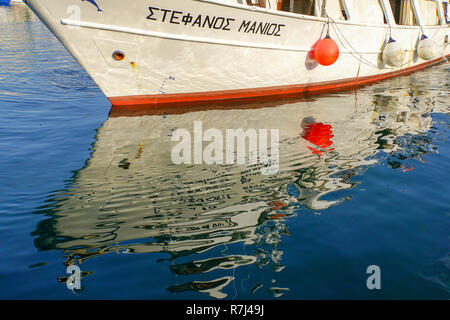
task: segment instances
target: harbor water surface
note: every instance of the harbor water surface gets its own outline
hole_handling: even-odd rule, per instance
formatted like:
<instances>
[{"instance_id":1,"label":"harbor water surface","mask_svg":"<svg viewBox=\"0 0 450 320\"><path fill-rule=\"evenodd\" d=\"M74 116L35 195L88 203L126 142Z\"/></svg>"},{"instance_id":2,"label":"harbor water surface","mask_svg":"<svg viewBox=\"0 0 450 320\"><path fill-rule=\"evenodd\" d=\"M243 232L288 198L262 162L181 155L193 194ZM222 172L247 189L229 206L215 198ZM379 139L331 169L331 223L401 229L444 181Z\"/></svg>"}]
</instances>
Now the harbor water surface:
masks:
<instances>
[{"instance_id":1,"label":"harbor water surface","mask_svg":"<svg viewBox=\"0 0 450 320\"><path fill-rule=\"evenodd\" d=\"M444 64L419 72L350 91L290 101L280 101L183 112L168 110L141 110L139 114L132 114L111 105L91 79L47 29L23 4L0 8L0 299L389 299L450 299L450 216L448 175L450 166L449 125L449 64ZM175 164L171 156L175 143L172 139L178 128L192 133L196 121L206 129L279 130L279 168L274 174L265 175L259 164ZM81 289L72 291L67 288L67 267L77 265L81 271ZM368 266L379 266L380 288L368 289Z\"/></svg>"}]
</instances>

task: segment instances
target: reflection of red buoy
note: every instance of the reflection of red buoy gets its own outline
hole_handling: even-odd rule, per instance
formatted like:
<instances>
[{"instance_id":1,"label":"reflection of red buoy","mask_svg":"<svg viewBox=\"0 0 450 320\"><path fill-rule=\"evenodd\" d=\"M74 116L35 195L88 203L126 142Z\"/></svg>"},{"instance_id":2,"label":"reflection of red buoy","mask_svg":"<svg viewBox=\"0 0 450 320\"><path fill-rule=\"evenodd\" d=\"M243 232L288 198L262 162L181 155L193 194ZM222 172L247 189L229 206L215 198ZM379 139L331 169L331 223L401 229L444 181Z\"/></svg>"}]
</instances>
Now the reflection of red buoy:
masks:
<instances>
[{"instance_id":1,"label":"reflection of red buoy","mask_svg":"<svg viewBox=\"0 0 450 320\"><path fill-rule=\"evenodd\" d=\"M334 64L337 60L339 56L339 48L335 41L327 35L324 39L320 40L316 45L314 49L314 57L318 63L324 66L328 66Z\"/></svg>"},{"instance_id":2,"label":"reflection of red buoy","mask_svg":"<svg viewBox=\"0 0 450 320\"><path fill-rule=\"evenodd\" d=\"M269 201L269 205L273 208L270 209L274 210L277 210L281 208L286 206L286 205L279 201L271 201L270 203Z\"/></svg>"},{"instance_id":3,"label":"reflection of red buoy","mask_svg":"<svg viewBox=\"0 0 450 320\"><path fill-rule=\"evenodd\" d=\"M321 155L325 152L334 150L334 148L327 148L333 145L332 139L334 136L332 133L332 129L331 125L321 123L317 123L313 122L311 123L307 123L303 124L304 131L302 135L303 138L311 143L318 148L312 148L308 146L308 148L315 154Z\"/></svg>"},{"instance_id":4,"label":"reflection of red buoy","mask_svg":"<svg viewBox=\"0 0 450 320\"><path fill-rule=\"evenodd\" d=\"M273 219L283 218L281 217L286 217L286 215L284 214L272 214L274 215L270 215L269 218L275 220Z\"/></svg>"}]
</instances>

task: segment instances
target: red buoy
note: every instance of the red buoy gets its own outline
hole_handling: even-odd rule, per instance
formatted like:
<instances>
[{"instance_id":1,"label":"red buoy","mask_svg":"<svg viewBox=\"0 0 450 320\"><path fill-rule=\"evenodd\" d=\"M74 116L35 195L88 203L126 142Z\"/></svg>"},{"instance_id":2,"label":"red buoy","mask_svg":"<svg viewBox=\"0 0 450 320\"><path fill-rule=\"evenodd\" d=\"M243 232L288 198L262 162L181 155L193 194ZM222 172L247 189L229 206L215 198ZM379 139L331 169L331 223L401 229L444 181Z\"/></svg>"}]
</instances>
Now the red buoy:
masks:
<instances>
[{"instance_id":1,"label":"red buoy","mask_svg":"<svg viewBox=\"0 0 450 320\"><path fill-rule=\"evenodd\" d=\"M336 62L339 56L339 48L335 41L327 35L324 39L320 40L316 45L314 51L314 56L317 62L323 66L327 66L331 65Z\"/></svg>"}]
</instances>

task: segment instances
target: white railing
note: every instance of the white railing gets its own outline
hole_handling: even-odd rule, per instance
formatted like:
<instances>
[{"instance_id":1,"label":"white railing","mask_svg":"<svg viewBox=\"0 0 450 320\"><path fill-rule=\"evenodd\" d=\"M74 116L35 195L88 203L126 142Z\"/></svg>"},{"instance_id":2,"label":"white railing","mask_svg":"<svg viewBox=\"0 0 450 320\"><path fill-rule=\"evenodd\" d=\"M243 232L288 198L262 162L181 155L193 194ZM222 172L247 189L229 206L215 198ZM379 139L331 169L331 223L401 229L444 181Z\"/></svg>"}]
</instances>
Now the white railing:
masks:
<instances>
[{"instance_id":1,"label":"white railing","mask_svg":"<svg viewBox=\"0 0 450 320\"><path fill-rule=\"evenodd\" d=\"M337 4L341 5L345 15L345 20L350 23L371 25L376 24L384 25L383 21L374 23L369 21L368 17L360 17L361 13L365 10L358 10L359 6L364 5L365 0L314 0L314 15L311 17L324 18L322 5L324 1L329 1L326 5L325 9L330 5L336 6ZM274 13L278 13L284 15L295 16L304 15L294 12L294 0L284 0L289 2L289 12L278 11L278 0L265 0L262 2L259 0L250 0L251 4L247 4L247 0L196 0L206 2L221 3L225 5L237 6L254 10L262 10ZM379 4L378 9L388 25L394 26L398 25L395 20L392 8L389 0L379 0ZM444 6L448 6L449 0L429 0L437 3L437 13L441 25L448 23L450 17L449 13L444 11ZM415 20L418 26L423 26L424 16L421 11L418 0L411 0L411 5ZM344 20L344 18L338 18L334 17L334 19ZM260 4L265 3L265 7ZM378 10L375 6L373 10Z\"/></svg>"}]
</instances>

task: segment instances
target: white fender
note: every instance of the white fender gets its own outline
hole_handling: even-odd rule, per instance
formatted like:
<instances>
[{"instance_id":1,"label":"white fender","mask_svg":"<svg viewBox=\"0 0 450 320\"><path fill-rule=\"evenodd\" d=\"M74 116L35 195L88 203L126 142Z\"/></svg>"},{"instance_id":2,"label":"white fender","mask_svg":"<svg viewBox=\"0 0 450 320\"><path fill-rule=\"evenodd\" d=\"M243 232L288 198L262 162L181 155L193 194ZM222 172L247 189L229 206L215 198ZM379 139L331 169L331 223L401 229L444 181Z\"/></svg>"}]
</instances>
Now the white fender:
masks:
<instances>
[{"instance_id":1,"label":"white fender","mask_svg":"<svg viewBox=\"0 0 450 320\"><path fill-rule=\"evenodd\" d=\"M436 45L433 40L424 35L423 35L418 45L417 49L417 53L420 58L424 60L430 60L436 58L438 55L438 49Z\"/></svg>"},{"instance_id":2,"label":"white fender","mask_svg":"<svg viewBox=\"0 0 450 320\"><path fill-rule=\"evenodd\" d=\"M402 65L405 59L405 55L406 55L405 51L394 39L390 38L389 42L386 45L383 51L383 55L382 55L384 63L388 65L393 67L397 67Z\"/></svg>"}]
</instances>

